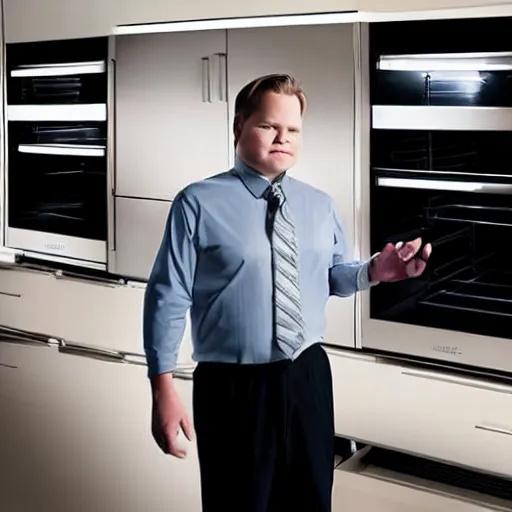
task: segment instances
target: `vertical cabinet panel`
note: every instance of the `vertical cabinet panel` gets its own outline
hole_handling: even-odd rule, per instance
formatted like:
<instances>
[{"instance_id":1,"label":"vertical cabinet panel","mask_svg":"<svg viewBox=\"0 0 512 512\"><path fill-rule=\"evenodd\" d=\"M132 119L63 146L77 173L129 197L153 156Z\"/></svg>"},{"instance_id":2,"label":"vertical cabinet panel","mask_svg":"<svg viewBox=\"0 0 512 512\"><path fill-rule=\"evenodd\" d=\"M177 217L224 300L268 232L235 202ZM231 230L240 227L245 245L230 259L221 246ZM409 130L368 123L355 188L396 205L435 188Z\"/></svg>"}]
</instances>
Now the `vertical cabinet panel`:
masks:
<instances>
[{"instance_id":1,"label":"vertical cabinet panel","mask_svg":"<svg viewBox=\"0 0 512 512\"><path fill-rule=\"evenodd\" d=\"M259 76L271 73L289 73L300 79L308 99L304 128L304 146L301 158L297 166L291 170L291 175L329 193L335 200L343 220L349 247L353 241L353 146L354 104L353 25L334 25L233 30L228 31L229 107L230 130L234 114L233 107L237 93L246 83ZM331 300L328 310L328 329L325 342L352 346L354 337L354 298ZM233 136L230 131L230 147L233 147Z\"/></svg>"},{"instance_id":2,"label":"vertical cabinet panel","mask_svg":"<svg viewBox=\"0 0 512 512\"><path fill-rule=\"evenodd\" d=\"M225 95L220 89L225 80L225 58L219 57L226 52L226 31L206 31L201 32L122 36L117 39L116 58L116 195L121 196L171 200L186 184L226 170L228 165L227 106Z\"/></svg>"},{"instance_id":3,"label":"vertical cabinet panel","mask_svg":"<svg viewBox=\"0 0 512 512\"><path fill-rule=\"evenodd\" d=\"M165 201L158 201L124 198L117 197L116 202L116 265L115 272L122 275L144 280L148 279L158 250L161 243L167 219L170 209L170 203Z\"/></svg>"}]
</instances>

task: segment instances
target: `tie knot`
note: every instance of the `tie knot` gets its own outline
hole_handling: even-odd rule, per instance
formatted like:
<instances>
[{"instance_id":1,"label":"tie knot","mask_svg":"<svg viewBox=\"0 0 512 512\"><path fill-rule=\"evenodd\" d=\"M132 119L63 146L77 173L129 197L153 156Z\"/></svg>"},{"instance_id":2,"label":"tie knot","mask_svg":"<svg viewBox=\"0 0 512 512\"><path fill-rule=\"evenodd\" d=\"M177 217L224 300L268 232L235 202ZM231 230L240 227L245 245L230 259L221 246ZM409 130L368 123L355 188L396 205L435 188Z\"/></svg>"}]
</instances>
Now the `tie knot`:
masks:
<instances>
[{"instance_id":1,"label":"tie knot","mask_svg":"<svg viewBox=\"0 0 512 512\"><path fill-rule=\"evenodd\" d=\"M280 184L278 183L274 183L269 187L268 191L268 195L267 197L269 202L271 202L275 203L279 206L283 206L282 205L285 201L285 197Z\"/></svg>"}]
</instances>

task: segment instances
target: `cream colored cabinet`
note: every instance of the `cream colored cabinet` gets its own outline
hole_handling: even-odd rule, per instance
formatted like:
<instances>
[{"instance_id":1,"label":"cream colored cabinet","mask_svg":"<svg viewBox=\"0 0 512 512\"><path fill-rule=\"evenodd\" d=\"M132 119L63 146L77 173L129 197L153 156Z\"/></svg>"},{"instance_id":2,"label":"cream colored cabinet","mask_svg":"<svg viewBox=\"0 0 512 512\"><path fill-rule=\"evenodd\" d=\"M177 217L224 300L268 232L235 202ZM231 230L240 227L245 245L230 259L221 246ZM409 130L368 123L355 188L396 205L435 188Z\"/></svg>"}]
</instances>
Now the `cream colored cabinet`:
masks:
<instances>
[{"instance_id":1,"label":"cream colored cabinet","mask_svg":"<svg viewBox=\"0 0 512 512\"><path fill-rule=\"evenodd\" d=\"M226 31L219 31L123 36L116 38L116 196L149 199L172 200L180 190L190 183L224 171L228 168L227 105L225 96L226 62Z\"/></svg>"},{"instance_id":2,"label":"cream colored cabinet","mask_svg":"<svg viewBox=\"0 0 512 512\"><path fill-rule=\"evenodd\" d=\"M118 197L115 204L118 221L116 228L116 255L114 272L121 275L144 280L148 280L154 261L162 240L171 203L166 201L148 200Z\"/></svg>"},{"instance_id":3,"label":"cream colored cabinet","mask_svg":"<svg viewBox=\"0 0 512 512\"><path fill-rule=\"evenodd\" d=\"M333 375L336 433L341 436L375 445L403 451L438 460L504 476L512 477L512 459L502 455L512 450L512 387L494 383L483 379L461 377L448 371L429 371L352 352L329 350Z\"/></svg>"},{"instance_id":4,"label":"cream colored cabinet","mask_svg":"<svg viewBox=\"0 0 512 512\"><path fill-rule=\"evenodd\" d=\"M52 348L25 347L7 350L0 343L0 362L17 368L17 374L7 375L5 366L0 368L0 411L6 414L0 423L0 486L2 504L7 503L9 512L24 512L28 510L51 511L97 512L118 511L129 512L182 510L189 512L200 512L200 482L196 445L182 439L188 449L188 458L182 461L161 453L151 436L151 395L145 367L86 357L88 353L74 350L71 354L64 354ZM176 385L186 408L192 413L192 381L176 379Z\"/></svg>"},{"instance_id":5,"label":"cream colored cabinet","mask_svg":"<svg viewBox=\"0 0 512 512\"><path fill-rule=\"evenodd\" d=\"M2 269L0 273L0 325L46 335L88 345L109 347L128 352L140 353L142 349L142 307L144 288L124 286L113 283L96 283L91 281L56 278L54 274L11 269Z\"/></svg>"},{"instance_id":6,"label":"cream colored cabinet","mask_svg":"<svg viewBox=\"0 0 512 512\"><path fill-rule=\"evenodd\" d=\"M233 107L237 93L245 84L262 75L273 73L290 73L300 80L308 99L303 131L304 147L298 165L290 171L291 175L328 193L334 198L342 219L347 239L347 260L352 258L354 212L353 195L354 93L353 24L328 26L311 26L232 30L228 31L228 65L230 148L233 147L232 121L234 116ZM345 299L332 298L328 308L328 326L325 341L333 344L354 346L354 297Z\"/></svg>"},{"instance_id":7,"label":"cream colored cabinet","mask_svg":"<svg viewBox=\"0 0 512 512\"><path fill-rule=\"evenodd\" d=\"M66 489L66 480L52 480L53 468L57 463L55 457L59 452L59 441L55 434L55 427L61 420L65 421L67 411L57 411L53 406L55 388L52 381L52 375L47 372L57 354L57 349L34 343L20 345L0 340L0 501L2 510L13 512L24 512L28 510L38 510L42 512L67 509L51 508L52 496L57 496Z\"/></svg>"},{"instance_id":8,"label":"cream colored cabinet","mask_svg":"<svg viewBox=\"0 0 512 512\"><path fill-rule=\"evenodd\" d=\"M89 0L85 2L80 0L3 0L7 21L5 25L8 42L43 40L109 35L115 25L205 19L234 18L238 17L300 14L351 11L402 11L453 8L463 8L469 6L495 6L501 3L495 0L416 0L412 2L405 0L390 0L383 2L376 0L318 0L314 2L296 2L292 0L262 0L258 2L242 2L234 3L230 0L220 0L213 2L202 0L193 0L186 2L170 2L166 0L149 0L145 3L138 0Z\"/></svg>"}]
</instances>

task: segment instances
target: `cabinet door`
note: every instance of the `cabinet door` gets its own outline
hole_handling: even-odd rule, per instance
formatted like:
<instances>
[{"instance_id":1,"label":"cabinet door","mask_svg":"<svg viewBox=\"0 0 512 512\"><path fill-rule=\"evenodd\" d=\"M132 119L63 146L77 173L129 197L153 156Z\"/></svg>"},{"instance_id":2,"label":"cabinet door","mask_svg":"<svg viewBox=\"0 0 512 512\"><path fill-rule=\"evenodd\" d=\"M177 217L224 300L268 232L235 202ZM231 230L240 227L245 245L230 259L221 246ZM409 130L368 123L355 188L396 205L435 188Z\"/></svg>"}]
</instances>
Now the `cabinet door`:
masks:
<instances>
[{"instance_id":1,"label":"cabinet door","mask_svg":"<svg viewBox=\"0 0 512 512\"><path fill-rule=\"evenodd\" d=\"M66 481L66 506L56 507L52 510L140 512L147 509L156 512L175 511L199 512L201 508L199 465L195 443L190 443L181 435L180 443L187 447L188 455L186 460L180 460L164 454L158 448L151 435L151 395L145 367L132 365L110 363L73 355L60 354L52 369L54 383L60 383L60 389L55 392L53 407L64 418L55 429L60 441L53 477L58 482ZM176 380L176 387L185 408L192 416L192 381Z\"/></svg>"},{"instance_id":2,"label":"cabinet door","mask_svg":"<svg viewBox=\"0 0 512 512\"><path fill-rule=\"evenodd\" d=\"M126 36L118 37L116 52L116 195L152 199L171 199L187 184L226 170L228 165L227 106L225 92L225 61L222 57L226 52L226 31L207 31L203 32Z\"/></svg>"},{"instance_id":3,"label":"cabinet door","mask_svg":"<svg viewBox=\"0 0 512 512\"><path fill-rule=\"evenodd\" d=\"M329 193L335 200L343 220L349 248L353 241L354 206L353 201L353 153L354 95L353 31L352 25L334 25L233 30L228 31L229 120L232 125L234 100L238 92L246 83L259 76L271 73L289 73L299 79L308 98L308 106L304 121L304 145L301 158L297 166L291 170L291 175ZM328 328L325 341L329 343L352 346L354 342L354 298L334 299L328 305ZM233 147L233 135L230 134L230 147Z\"/></svg>"},{"instance_id":4,"label":"cabinet door","mask_svg":"<svg viewBox=\"0 0 512 512\"><path fill-rule=\"evenodd\" d=\"M161 243L171 203L164 201L144 200L118 197L116 201L116 255L115 272L120 275L147 280L149 276L159 247Z\"/></svg>"}]
</instances>

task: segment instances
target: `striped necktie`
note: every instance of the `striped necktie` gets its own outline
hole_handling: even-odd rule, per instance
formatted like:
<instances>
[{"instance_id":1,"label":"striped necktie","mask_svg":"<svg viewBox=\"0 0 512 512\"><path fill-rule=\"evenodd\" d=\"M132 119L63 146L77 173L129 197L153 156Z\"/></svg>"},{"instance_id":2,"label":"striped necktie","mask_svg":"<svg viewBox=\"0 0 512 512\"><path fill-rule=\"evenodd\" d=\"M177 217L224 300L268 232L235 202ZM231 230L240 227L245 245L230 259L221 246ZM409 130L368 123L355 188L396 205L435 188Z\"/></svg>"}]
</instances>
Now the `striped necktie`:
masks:
<instances>
[{"instance_id":1,"label":"striped necktie","mask_svg":"<svg viewBox=\"0 0 512 512\"><path fill-rule=\"evenodd\" d=\"M301 311L299 271L299 256L294 224L288 204L279 183L275 183L268 189L269 214L274 214L273 227L271 234L274 287L274 313L275 335L278 346L288 358L292 358L294 354L304 342L304 322Z\"/></svg>"}]
</instances>

